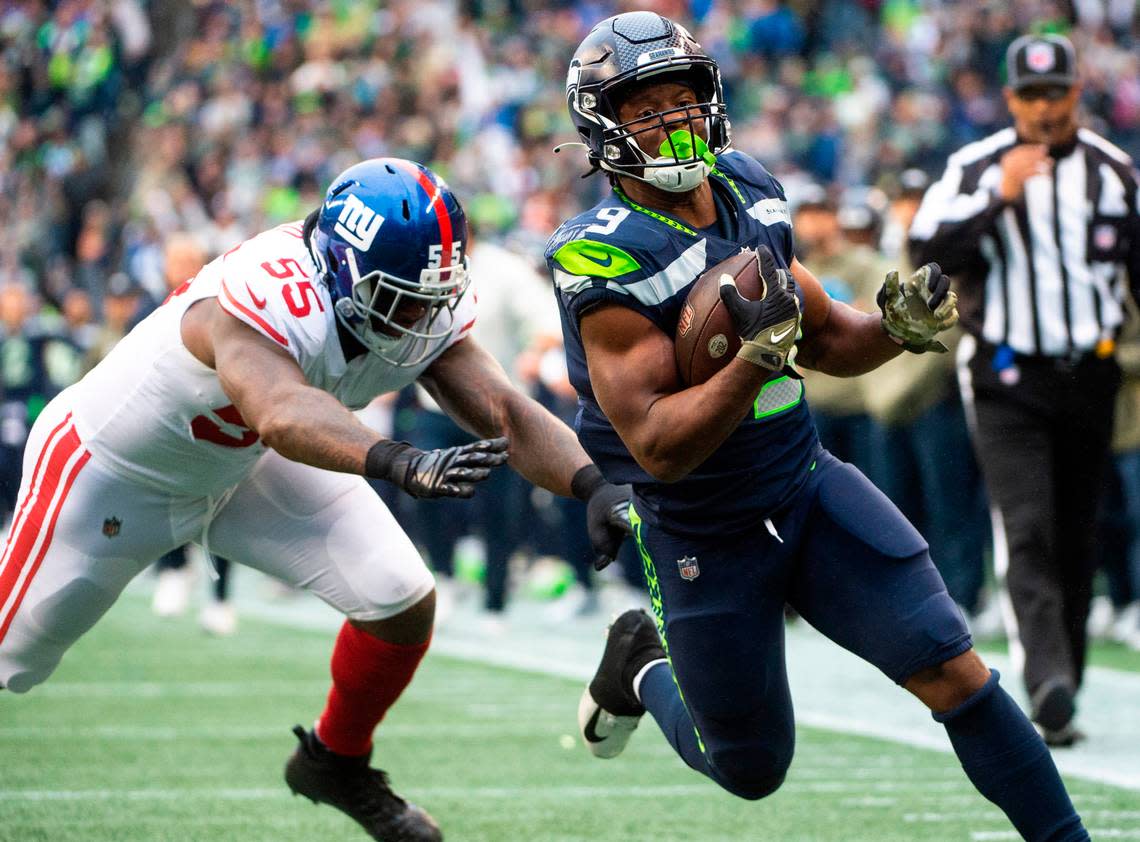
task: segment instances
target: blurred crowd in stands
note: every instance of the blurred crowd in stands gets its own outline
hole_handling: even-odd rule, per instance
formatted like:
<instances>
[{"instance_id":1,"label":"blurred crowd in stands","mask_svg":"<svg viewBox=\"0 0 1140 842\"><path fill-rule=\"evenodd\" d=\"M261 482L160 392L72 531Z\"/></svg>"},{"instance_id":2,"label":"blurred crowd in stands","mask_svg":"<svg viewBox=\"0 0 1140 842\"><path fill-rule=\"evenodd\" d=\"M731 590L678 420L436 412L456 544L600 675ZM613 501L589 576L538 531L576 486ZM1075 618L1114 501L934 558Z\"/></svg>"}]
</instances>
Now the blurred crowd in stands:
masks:
<instances>
[{"instance_id":1,"label":"blurred crowd in stands","mask_svg":"<svg viewBox=\"0 0 1140 842\"><path fill-rule=\"evenodd\" d=\"M486 278L505 262L517 272L541 273L542 246L553 229L608 189L603 177L582 180L585 156L575 148L552 154L555 144L575 139L565 112L563 85L569 56L593 23L613 13L646 7L689 24L696 38L720 62L736 146L758 158L783 181L797 213L823 212L823 234L802 237L805 265L830 259L837 242L860 242L869 283L879 284L883 262L899 263L906 223L891 203L921 194L927 176L941 171L950 152L1009 123L1001 95L1005 47L1030 29L1068 32L1081 56L1083 122L1140 159L1140 14L1133 0L962 2L943 0L667 0L627 4L602 0L226 0L0 0L0 383L0 510L14 495L23 433L46 399L75 379L184 278L176 255L195 248L208 260L250 234L315 209L331 176L359 159L389 154L421 161L443 174L463 200L479 243L488 245ZM937 410L940 423L963 424L948 365L911 376L913 388L886 399L872 387L843 385L850 394L827 397L828 384L811 386L826 444L864 469L931 535L936 554L970 570L946 575L970 614L981 614L986 514L973 466L963 466L948 509L936 482L907 479L922 466L883 463L907 436L911 464L925 455L915 423ZM564 415L573 410L561 385L548 313L515 327L513 347L498 354L514 375L529 382ZM816 269L834 295L871 306L854 280ZM1140 597L1140 557L1114 592L1120 610ZM1140 512L1127 510L1114 521L1130 559ZM398 424L401 411L422 412L412 395L382 423ZM553 294L533 305L554 309Z\"/></svg>"}]
</instances>

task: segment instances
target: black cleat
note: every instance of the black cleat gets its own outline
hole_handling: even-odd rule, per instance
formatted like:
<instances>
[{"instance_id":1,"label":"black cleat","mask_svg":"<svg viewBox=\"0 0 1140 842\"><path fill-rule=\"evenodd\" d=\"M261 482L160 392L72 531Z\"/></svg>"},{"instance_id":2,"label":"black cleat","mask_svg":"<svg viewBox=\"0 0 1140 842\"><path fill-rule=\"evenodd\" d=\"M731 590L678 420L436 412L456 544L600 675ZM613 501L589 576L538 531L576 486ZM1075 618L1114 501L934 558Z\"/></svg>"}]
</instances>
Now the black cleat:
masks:
<instances>
[{"instance_id":1,"label":"black cleat","mask_svg":"<svg viewBox=\"0 0 1140 842\"><path fill-rule=\"evenodd\" d=\"M667 659L654 622L644 610L634 609L621 614L609 627L606 645L597 671L581 697L578 712L580 730L590 752L600 758L613 758L623 750L645 712L644 707L633 692L633 681L640 670L653 661Z\"/></svg>"},{"instance_id":2,"label":"black cleat","mask_svg":"<svg viewBox=\"0 0 1140 842\"><path fill-rule=\"evenodd\" d=\"M358 822L373 839L379 842L440 842L443 836L435 821L422 809L405 801L391 791L385 772L369 767L370 754L358 757L338 755L323 745L312 731L295 726L293 730L300 743L287 762L284 773L286 782L294 794L304 795L315 803L324 803L334 807Z\"/></svg>"}]
</instances>

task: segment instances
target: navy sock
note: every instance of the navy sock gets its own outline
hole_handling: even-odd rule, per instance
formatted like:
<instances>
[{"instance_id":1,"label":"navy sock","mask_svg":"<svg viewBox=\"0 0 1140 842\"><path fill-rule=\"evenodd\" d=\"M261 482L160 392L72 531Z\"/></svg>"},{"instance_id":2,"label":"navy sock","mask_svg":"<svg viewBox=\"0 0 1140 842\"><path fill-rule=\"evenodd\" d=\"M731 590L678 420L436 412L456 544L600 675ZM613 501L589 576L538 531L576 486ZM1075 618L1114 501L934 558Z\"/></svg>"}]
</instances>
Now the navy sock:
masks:
<instances>
[{"instance_id":1,"label":"navy sock","mask_svg":"<svg viewBox=\"0 0 1140 842\"><path fill-rule=\"evenodd\" d=\"M995 669L986 684L962 704L948 712L934 714L934 719L944 724L964 771L980 793L1003 810L1019 833L1029 842L1085 842L1089 836L1073 806L1048 749L1023 712L999 685L999 674Z\"/></svg>"},{"instance_id":2,"label":"navy sock","mask_svg":"<svg viewBox=\"0 0 1140 842\"><path fill-rule=\"evenodd\" d=\"M649 670L643 677L639 688L641 701L657 722L666 739L688 766L706 775L711 775L691 718L683 703L669 664L660 663Z\"/></svg>"}]
</instances>

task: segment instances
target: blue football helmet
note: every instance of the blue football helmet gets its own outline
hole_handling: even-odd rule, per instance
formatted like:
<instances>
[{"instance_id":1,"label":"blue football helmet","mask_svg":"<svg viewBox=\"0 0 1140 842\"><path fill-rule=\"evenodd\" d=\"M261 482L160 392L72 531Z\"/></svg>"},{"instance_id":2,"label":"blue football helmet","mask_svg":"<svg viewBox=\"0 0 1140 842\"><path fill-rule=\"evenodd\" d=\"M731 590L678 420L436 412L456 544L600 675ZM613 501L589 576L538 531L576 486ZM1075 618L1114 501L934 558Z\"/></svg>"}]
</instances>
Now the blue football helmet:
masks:
<instances>
[{"instance_id":1,"label":"blue football helmet","mask_svg":"<svg viewBox=\"0 0 1140 842\"><path fill-rule=\"evenodd\" d=\"M440 318L445 310L452 314L468 287L466 218L459 202L443 180L420 164L397 158L379 158L361 162L344 171L333 181L318 212L309 242L311 253L330 289L337 320L369 350L395 366L413 366L423 362L449 333L453 318Z\"/></svg>"}]
</instances>

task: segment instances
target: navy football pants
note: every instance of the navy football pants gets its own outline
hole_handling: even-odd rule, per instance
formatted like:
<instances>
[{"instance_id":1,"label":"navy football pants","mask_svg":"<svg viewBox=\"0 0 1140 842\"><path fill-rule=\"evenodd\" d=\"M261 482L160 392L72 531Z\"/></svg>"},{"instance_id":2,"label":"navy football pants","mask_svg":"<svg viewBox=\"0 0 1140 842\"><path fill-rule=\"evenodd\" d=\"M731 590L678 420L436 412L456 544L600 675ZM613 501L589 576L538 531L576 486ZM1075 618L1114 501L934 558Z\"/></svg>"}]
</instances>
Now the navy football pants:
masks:
<instances>
[{"instance_id":1,"label":"navy football pants","mask_svg":"<svg viewBox=\"0 0 1140 842\"><path fill-rule=\"evenodd\" d=\"M696 538L667 532L632 517L653 605L680 694L671 711L650 709L686 762L741 797L762 797L780 786L794 751L794 718L784 659L784 604L789 602L805 620L838 644L873 664L900 685L919 670L942 663L968 650L972 645L966 625L930 558L926 542L894 506L857 469L822 451L804 488L772 520L778 539L760 522L748 532L720 538Z\"/></svg>"}]
</instances>

